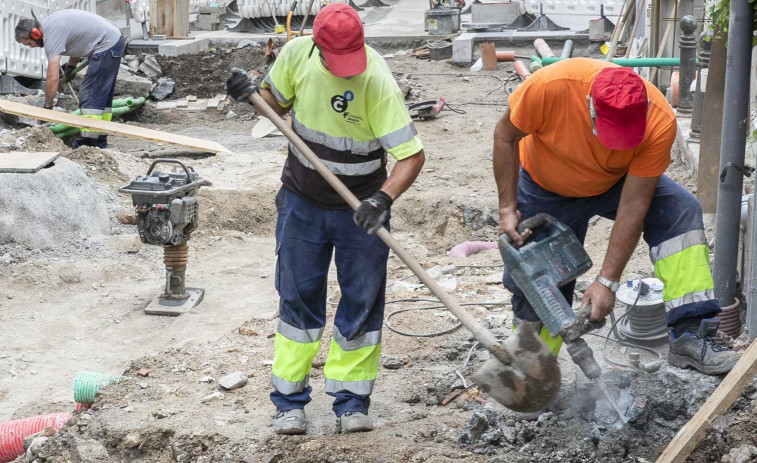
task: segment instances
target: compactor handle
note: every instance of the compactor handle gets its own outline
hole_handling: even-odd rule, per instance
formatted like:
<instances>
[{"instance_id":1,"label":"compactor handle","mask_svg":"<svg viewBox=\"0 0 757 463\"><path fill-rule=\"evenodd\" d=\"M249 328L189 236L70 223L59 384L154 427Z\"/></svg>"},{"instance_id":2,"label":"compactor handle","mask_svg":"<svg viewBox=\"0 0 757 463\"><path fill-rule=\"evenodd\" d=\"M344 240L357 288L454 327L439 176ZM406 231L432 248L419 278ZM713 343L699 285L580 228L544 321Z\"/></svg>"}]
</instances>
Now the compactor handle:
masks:
<instances>
[{"instance_id":1,"label":"compactor handle","mask_svg":"<svg viewBox=\"0 0 757 463\"><path fill-rule=\"evenodd\" d=\"M554 217L546 213L540 213L536 215L520 222L517 228L518 233L522 233L526 229L530 229L532 230L536 228L549 226L557 220ZM508 234L504 233L499 236L498 243L500 251L503 251L512 246L512 240Z\"/></svg>"},{"instance_id":2,"label":"compactor handle","mask_svg":"<svg viewBox=\"0 0 757 463\"><path fill-rule=\"evenodd\" d=\"M188 183L192 180L190 168L183 162L179 160L173 159L159 158L152 162L147 172L146 176L150 176L154 169L157 164L162 163L178 164L182 167L187 177Z\"/></svg>"}]
</instances>

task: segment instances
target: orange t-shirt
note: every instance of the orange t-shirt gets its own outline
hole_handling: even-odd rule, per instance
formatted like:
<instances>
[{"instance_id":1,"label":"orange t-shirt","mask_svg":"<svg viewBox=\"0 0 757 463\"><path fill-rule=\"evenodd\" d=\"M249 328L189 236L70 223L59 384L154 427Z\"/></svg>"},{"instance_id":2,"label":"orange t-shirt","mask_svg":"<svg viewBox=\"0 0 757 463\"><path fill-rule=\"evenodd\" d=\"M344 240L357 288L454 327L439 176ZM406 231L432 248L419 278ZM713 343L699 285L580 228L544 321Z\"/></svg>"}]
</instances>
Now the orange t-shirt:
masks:
<instances>
[{"instance_id":1,"label":"orange t-shirt","mask_svg":"<svg viewBox=\"0 0 757 463\"><path fill-rule=\"evenodd\" d=\"M518 129L527 134L519 143L520 163L538 185L547 190L565 197L588 197L604 193L626 174L641 177L653 177L661 175L670 164L670 151L676 135L676 120L671 108L661 92L645 80L647 95L650 100L644 137L640 145L630 150L612 150L601 145L593 133L586 96L589 95L594 76L603 68L618 66L605 61L583 58L573 58L549 65L534 73L509 96L510 120Z\"/></svg>"}]
</instances>

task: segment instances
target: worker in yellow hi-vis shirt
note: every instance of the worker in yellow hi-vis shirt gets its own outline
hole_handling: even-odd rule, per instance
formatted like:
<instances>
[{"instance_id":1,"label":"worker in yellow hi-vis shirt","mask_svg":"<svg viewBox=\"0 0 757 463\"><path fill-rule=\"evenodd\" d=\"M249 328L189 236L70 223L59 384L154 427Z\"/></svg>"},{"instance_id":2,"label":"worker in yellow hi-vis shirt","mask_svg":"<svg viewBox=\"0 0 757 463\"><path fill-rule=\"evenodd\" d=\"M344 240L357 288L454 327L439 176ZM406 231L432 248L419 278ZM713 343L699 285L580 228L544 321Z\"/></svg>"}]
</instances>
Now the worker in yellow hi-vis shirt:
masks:
<instances>
[{"instance_id":1,"label":"worker in yellow hi-vis shirt","mask_svg":"<svg viewBox=\"0 0 757 463\"><path fill-rule=\"evenodd\" d=\"M306 430L305 405L311 401L308 380L313 358L317 353L326 321L327 275L333 253L341 293L324 371L326 393L335 398L333 406L340 432L370 431L374 426L367 412L378 369L386 283L387 246L373 233L381 226L389 227L390 205L414 182L424 162L424 150L390 69L378 53L364 44L362 22L352 7L337 2L322 9L315 19L312 37L300 37L285 44L259 89L245 72L235 68L227 82L227 92L239 101L247 101L255 90L281 115L291 112L293 129L337 177L362 201L355 214L291 143L282 175L282 187L277 196L276 250L277 254L276 287L280 295L278 331L275 338L271 399L277 409L273 428L279 434L303 434ZM387 152L397 161L388 178L386 169Z\"/></svg>"}]
</instances>

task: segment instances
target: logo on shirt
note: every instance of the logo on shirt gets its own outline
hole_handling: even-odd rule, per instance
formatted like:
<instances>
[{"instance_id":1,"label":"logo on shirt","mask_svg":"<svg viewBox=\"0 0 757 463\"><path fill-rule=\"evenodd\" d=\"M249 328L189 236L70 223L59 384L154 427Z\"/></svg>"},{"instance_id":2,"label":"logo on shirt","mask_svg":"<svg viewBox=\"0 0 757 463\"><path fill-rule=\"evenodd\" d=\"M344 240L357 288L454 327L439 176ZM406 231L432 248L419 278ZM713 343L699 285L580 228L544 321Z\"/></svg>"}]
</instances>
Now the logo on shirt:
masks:
<instances>
[{"instance_id":1,"label":"logo on shirt","mask_svg":"<svg viewBox=\"0 0 757 463\"><path fill-rule=\"evenodd\" d=\"M354 99L354 93L350 91L346 91L343 95L336 95L331 98L331 103L332 109L338 113L342 113L346 111L348 107L348 102L353 101Z\"/></svg>"}]
</instances>

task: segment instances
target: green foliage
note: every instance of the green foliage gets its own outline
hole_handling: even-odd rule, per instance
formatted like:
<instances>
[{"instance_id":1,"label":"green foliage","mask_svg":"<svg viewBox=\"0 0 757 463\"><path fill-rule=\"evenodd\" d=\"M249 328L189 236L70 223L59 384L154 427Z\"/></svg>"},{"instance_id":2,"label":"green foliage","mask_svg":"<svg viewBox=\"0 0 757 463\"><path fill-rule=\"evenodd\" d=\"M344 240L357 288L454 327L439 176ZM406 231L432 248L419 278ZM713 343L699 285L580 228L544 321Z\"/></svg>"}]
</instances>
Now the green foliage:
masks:
<instances>
[{"instance_id":1,"label":"green foliage","mask_svg":"<svg viewBox=\"0 0 757 463\"><path fill-rule=\"evenodd\" d=\"M708 3L707 12L709 18L712 22L713 29L718 31L722 34L727 34L729 18L729 12L730 0L715 0ZM753 46L757 46L757 7L757 0L748 0L752 7L753 11Z\"/></svg>"}]
</instances>

